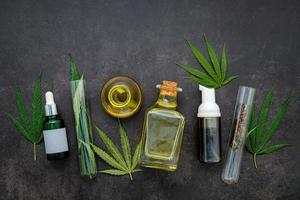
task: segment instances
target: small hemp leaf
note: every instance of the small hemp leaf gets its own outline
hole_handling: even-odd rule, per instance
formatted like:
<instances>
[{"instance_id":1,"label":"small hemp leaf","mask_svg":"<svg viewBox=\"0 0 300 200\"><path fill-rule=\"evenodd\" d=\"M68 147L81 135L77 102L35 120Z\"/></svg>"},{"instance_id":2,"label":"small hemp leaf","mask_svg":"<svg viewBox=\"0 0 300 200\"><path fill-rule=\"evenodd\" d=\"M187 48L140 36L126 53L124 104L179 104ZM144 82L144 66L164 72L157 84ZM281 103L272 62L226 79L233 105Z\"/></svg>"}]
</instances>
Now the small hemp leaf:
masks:
<instances>
[{"instance_id":1,"label":"small hemp leaf","mask_svg":"<svg viewBox=\"0 0 300 200\"><path fill-rule=\"evenodd\" d=\"M55 92L54 91L54 86L53 82L51 82L47 84L47 91Z\"/></svg>"},{"instance_id":2,"label":"small hemp leaf","mask_svg":"<svg viewBox=\"0 0 300 200\"><path fill-rule=\"evenodd\" d=\"M36 146L40 141L43 128L44 118L45 120L44 111L44 107L42 97L42 75L41 73L35 81L33 94L31 106L31 117L27 112L26 103L25 105L24 97L19 86L16 86L15 93L16 105L19 117L19 120L18 120L10 114L7 114L7 117L16 128L19 133L28 141L33 144L33 159L36 160Z\"/></svg>"},{"instance_id":3,"label":"small hemp leaf","mask_svg":"<svg viewBox=\"0 0 300 200\"><path fill-rule=\"evenodd\" d=\"M80 80L80 79L82 76L79 71L77 65L76 65L74 57L73 58L72 54L69 54L70 71L71 73L71 81L73 81Z\"/></svg>"},{"instance_id":4,"label":"small hemp leaf","mask_svg":"<svg viewBox=\"0 0 300 200\"><path fill-rule=\"evenodd\" d=\"M203 71L197 69L189 66L180 64L175 64L178 66L190 75L187 79L197 83L204 86L217 89L222 87L228 84L237 78L237 76L227 76L228 66L225 43L223 46L222 52L220 60L218 60L217 56L212 46L208 41L205 35L203 37L207 50L209 57L209 62L196 46L187 40L185 40L189 48L191 49L192 53L199 64L202 67Z\"/></svg>"},{"instance_id":5,"label":"small hemp leaf","mask_svg":"<svg viewBox=\"0 0 300 200\"><path fill-rule=\"evenodd\" d=\"M122 153L120 152L118 147L113 142L104 131L97 127L96 128L98 134L100 138L104 144L107 150L107 152L102 149L94 144L90 144L95 153L105 162L113 168L99 171L101 173L117 176L125 175L129 175L130 179L133 180L132 174L135 172L141 171L141 169L137 168L140 159L141 153L141 140L137 145L133 155L131 153L131 148L127 134L125 129L122 125L119 120L119 134L121 143Z\"/></svg>"},{"instance_id":6,"label":"small hemp leaf","mask_svg":"<svg viewBox=\"0 0 300 200\"><path fill-rule=\"evenodd\" d=\"M252 111L248 128L248 136L246 144L247 151L253 155L253 162L256 169L257 167L257 155L264 155L273 153L287 147L292 146L289 144L278 144L272 145L267 146L274 135L278 130L283 120L286 113L291 100L291 95L281 104L276 113L268 125L268 127L266 126L268 119L273 93L273 88L267 92L264 98L262 103L260 112L258 116L256 117L254 108Z\"/></svg>"}]
</instances>

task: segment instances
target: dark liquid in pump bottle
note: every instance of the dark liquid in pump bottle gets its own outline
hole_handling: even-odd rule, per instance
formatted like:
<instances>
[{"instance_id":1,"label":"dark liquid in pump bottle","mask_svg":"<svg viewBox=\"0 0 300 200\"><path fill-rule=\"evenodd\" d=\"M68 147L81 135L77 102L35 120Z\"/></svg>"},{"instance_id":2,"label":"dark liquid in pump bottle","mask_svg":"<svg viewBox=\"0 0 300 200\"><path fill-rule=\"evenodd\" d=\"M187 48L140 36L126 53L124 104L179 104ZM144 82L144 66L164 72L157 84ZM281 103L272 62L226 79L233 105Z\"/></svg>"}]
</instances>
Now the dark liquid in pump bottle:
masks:
<instances>
[{"instance_id":1,"label":"dark liquid in pump bottle","mask_svg":"<svg viewBox=\"0 0 300 200\"><path fill-rule=\"evenodd\" d=\"M221 161L221 149L220 140L221 142L220 133L220 118L218 117L213 117L209 118L199 118L200 141L201 146L200 151L200 160L201 162L210 163L217 163Z\"/></svg>"}]
</instances>

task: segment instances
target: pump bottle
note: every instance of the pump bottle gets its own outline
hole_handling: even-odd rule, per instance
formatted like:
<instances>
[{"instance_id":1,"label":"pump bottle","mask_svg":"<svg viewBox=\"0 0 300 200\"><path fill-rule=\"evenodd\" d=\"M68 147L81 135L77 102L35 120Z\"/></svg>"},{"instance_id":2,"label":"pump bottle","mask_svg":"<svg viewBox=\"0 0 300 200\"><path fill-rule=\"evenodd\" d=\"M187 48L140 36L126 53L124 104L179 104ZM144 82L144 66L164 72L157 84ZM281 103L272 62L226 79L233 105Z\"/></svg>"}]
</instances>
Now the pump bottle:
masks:
<instances>
[{"instance_id":1,"label":"pump bottle","mask_svg":"<svg viewBox=\"0 0 300 200\"><path fill-rule=\"evenodd\" d=\"M66 131L63 120L59 118L56 105L54 101L53 93L49 91L45 93L46 100L45 111L46 119L44 123L43 132L45 146L45 150L47 155L47 159L50 160L62 159L68 156L69 151L67 138Z\"/></svg>"},{"instance_id":2,"label":"pump bottle","mask_svg":"<svg viewBox=\"0 0 300 200\"><path fill-rule=\"evenodd\" d=\"M202 93L202 103L198 109L198 113L199 127L201 144L200 151L200 161L206 163L217 163L221 161L221 147L220 140L221 134L220 136L221 129L220 125L221 121L221 115L219 107L215 102L215 91L216 90L199 85L199 89Z\"/></svg>"}]
</instances>

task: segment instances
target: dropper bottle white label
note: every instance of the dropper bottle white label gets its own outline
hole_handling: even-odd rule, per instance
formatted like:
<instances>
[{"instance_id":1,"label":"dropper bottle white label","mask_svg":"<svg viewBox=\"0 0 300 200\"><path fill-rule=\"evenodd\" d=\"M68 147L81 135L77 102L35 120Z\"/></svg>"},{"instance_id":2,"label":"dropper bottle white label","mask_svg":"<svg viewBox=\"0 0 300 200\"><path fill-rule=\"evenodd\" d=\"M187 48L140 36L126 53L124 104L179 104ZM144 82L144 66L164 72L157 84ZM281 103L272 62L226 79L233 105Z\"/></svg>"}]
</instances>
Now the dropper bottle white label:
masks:
<instances>
[{"instance_id":1,"label":"dropper bottle white label","mask_svg":"<svg viewBox=\"0 0 300 200\"><path fill-rule=\"evenodd\" d=\"M48 130L44 130L43 133L45 144L45 146L46 154L50 154L64 152L68 151L68 145L66 133L66 129L64 128L59 128L61 129Z\"/></svg>"},{"instance_id":2,"label":"dropper bottle white label","mask_svg":"<svg viewBox=\"0 0 300 200\"><path fill-rule=\"evenodd\" d=\"M68 155L69 148L68 147L68 143L67 139L66 130L64 126L63 120L58 117L57 109L56 106L52 92L48 91L45 95L46 99L45 111L46 119L44 125L43 135L44 137L45 149L47 156L47 160L52 160L64 158Z\"/></svg>"}]
</instances>

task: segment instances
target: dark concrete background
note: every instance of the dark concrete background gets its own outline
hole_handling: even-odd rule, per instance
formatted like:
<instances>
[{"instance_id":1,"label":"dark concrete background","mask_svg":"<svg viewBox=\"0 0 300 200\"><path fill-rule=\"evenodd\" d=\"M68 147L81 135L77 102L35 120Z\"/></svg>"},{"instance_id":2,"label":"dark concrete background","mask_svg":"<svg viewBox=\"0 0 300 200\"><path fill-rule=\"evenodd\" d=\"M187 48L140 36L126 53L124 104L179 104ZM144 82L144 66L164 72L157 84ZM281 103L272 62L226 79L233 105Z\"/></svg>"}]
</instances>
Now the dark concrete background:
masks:
<instances>
[{"instance_id":1,"label":"dark concrete background","mask_svg":"<svg viewBox=\"0 0 300 200\"><path fill-rule=\"evenodd\" d=\"M0 0L0 102L1 107L0 120L0 156L0 199L126 199L130 200L185 199L264 199L300 199L300 147L299 117L300 63L300 2L296 0L255 0L251 1L241 0L200 1L194 0L170 1L142 0L138 1L80 0L49 0L45 1L29 0ZM187 119L178 171L174 173L147 169L140 173L134 174L134 180L130 181L127 176L115 177L99 174L95 180L88 180L80 176L79 172L69 84L69 70L67 58L68 53L73 53L81 70L85 72L93 121L118 141L117 121L105 114L99 103L99 91L104 82L117 75L127 75L136 79L144 90L144 103L140 112L135 116L123 121L128 131L132 143L136 143L141 133L144 110L153 104L157 96L156 84L165 79L178 81L184 90L179 97L180 109ZM224 151L228 140L230 126L238 85L248 85L257 88L257 106L265 93L274 85L275 91L273 105L275 109L292 90L296 96L277 135L272 139L272 143L289 143L296 145L292 148L286 149L269 156L258 157L258 170L253 167L251 157L248 153L244 156L239 184L227 186L220 179L222 164L206 165L199 163L198 154L199 147L196 116L197 108L200 102L200 95L195 84L185 80L186 74L175 66L175 62L198 66L182 39L188 38L204 50L201 36L204 32L217 50L226 41L229 60L230 75L239 75L239 79L217 91L217 100L222 110L222 142ZM38 160L34 162L32 158L32 145L23 139L5 117L5 112L16 114L13 87L15 83L21 85L29 101L34 81L40 71L44 73L44 82L55 81L55 97L61 113L67 124L71 155L66 161L48 162L45 156L43 143L37 148ZM108 167L98 158L98 168L103 169ZM95 142L100 145L99 138L95 135Z\"/></svg>"}]
</instances>

